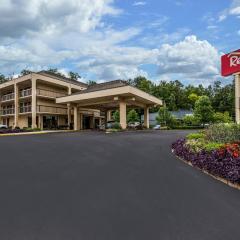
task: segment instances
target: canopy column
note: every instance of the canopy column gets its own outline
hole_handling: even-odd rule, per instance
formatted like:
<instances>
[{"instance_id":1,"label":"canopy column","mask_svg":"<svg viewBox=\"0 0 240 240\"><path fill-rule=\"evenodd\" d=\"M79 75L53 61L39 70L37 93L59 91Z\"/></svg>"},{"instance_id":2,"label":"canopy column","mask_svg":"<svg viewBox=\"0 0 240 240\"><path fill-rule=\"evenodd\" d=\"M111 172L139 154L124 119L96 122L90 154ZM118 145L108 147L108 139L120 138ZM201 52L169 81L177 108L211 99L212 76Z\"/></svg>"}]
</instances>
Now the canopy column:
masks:
<instances>
[{"instance_id":1,"label":"canopy column","mask_svg":"<svg viewBox=\"0 0 240 240\"><path fill-rule=\"evenodd\" d=\"M78 107L76 106L74 106L74 130L76 131L80 130L79 119Z\"/></svg>"},{"instance_id":2,"label":"canopy column","mask_svg":"<svg viewBox=\"0 0 240 240\"><path fill-rule=\"evenodd\" d=\"M121 100L119 104L120 114L120 124L122 128L122 129L126 129L127 127L126 111L126 102L123 100Z\"/></svg>"},{"instance_id":3,"label":"canopy column","mask_svg":"<svg viewBox=\"0 0 240 240\"><path fill-rule=\"evenodd\" d=\"M149 108L147 105L144 109L144 128L145 126L148 130L149 126Z\"/></svg>"}]
</instances>

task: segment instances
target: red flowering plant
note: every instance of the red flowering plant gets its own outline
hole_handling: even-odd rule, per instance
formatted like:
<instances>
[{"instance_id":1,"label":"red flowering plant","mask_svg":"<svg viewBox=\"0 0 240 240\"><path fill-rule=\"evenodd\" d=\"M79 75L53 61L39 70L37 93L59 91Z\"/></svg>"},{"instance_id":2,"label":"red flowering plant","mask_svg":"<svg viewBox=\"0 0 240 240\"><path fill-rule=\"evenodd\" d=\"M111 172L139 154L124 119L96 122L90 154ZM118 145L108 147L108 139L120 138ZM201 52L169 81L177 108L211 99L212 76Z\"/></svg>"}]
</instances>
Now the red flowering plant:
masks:
<instances>
[{"instance_id":1,"label":"red flowering plant","mask_svg":"<svg viewBox=\"0 0 240 240\"><path fill-rule=\"evenodd\" d=\"M235 143L230 143L226 144L221 148L218 150L218 154L223 157L224 156L229 155L229 154L234 158L239 158L240 156L240 142L233 142Z\"/></svg>"}]
</instances>

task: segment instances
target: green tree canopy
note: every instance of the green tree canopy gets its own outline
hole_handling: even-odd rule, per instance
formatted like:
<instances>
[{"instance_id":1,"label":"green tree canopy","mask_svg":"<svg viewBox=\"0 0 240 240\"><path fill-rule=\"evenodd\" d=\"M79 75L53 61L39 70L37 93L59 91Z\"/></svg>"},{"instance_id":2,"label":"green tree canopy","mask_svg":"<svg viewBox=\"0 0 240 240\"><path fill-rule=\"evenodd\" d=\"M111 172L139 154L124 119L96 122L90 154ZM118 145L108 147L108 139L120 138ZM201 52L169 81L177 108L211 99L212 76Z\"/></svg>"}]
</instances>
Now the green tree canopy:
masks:
<instances>
[{"instance_id":1,"label":"green tree canopy","mask_svg":"<svg viewBox=\"0 0 240 240\"><path fill-rule=\"evenodd\" d=\"M92 80L88 80L87 84L90 86L97 84L97 82Z\"/></svg>"},{"instance_id":2,"label":"green tree canopy","mask_svg":"<svg viewBox=\"0 0 240 240\"><path fill-rule=\"evenodd\" d=\"M209 123L213 121L213 118L214 112L213 108L211 104L210 98L207 96L202 96L199 98L200 99L196 101L195 106L194 112L194 116L200 119L201 123Z\"/></svg>"},{"instance_id":3,"label":"green tree canopy","mask_svg":"<svg viewBox=\"0 0 240 240\"><path fill-rule=\"evenodd\" d=\"M188 97L189 100L192 106L193 108L195 104L195 103L199 98L199 96L195 93L191 93Z\"/></svg>"},{"instance_id":4,"label":"green tree canopy","mask_svg":"<svg viewBox=\"0 0 240 240\"><path fill-rule=\"evenodd\" d=\"M128 124L130 122L139 122L140 119L138 113L137 114L136 110L133 109L129 111L127 115L127 120Z\"/></svg>"},{"instance_id":5,"label":"green tree canopy","mask_svg":"<svg viewBox=\"0 0 240 240\"><path fill-rule=\"evenodd\" d=\"M2 74L0 72L0 84L6 82L7 81L6 77Z\"/></svg>"},{"instance_id":6,"label":"green tree canopy","mask_svg":"<svg viewBox=\"0 0 240 240\"><path fill-rule=\"evenodd\" d=\"M27 69L23 69L20 74L20 76L24 76L32 73L33 72Z\"/></svg>"},{"instance_id":7,"label":"green tree canopy","mask_svg":"<svg viewBox=\"0 0 240 240\"><path fill-rule=\"evenodd\" d=\"M120 114L118 110L116 110L113 114L113 120L116 122L120 122Z\"/></svg>"},{"instance_id":8,"label":"green tree canopy","mask_svg":"<svg viewBox=\"0 0 240 240\"><path fill-rule=\"evenodd\" d=\"M214 113L213 118L215 123L229 123L233 122L232 118L230 117L229 112L228 113L227 111L223 113L219 112Z\"/></svg>"},{"instance_id":9,"label":"green tree canopy","mask_svg":"<svg viewBox=\"0 0 240 240\"><path fill-rule=\"evenodd\" d=\"M69 73L69 77L73 80L77 80L82 77L78 74L80 73L70 71Z\"/></svg>"},{"instance_id":10,"label":"green tree canopy","mask_svg":"<svg viewBox=\"0 0 240 240\"><path fill-rule=\"evenodd\" d=\"M159 124L166 126L172 126L176 121L176 120L168 110L168 108L166 107L160 107L156 119Z\"/></svg>"}]
</instances>

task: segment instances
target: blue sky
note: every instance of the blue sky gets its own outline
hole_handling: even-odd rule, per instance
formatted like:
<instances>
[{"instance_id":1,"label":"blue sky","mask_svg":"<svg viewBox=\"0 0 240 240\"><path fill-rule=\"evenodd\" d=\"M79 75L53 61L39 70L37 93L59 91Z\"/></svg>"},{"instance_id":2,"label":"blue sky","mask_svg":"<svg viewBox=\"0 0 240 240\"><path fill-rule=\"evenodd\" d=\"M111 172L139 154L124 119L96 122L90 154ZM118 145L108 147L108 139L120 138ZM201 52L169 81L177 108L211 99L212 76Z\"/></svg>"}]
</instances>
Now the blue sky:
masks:
<instances>
[{"instance_id":1,"label":"blue sky","mask_svg":"<svg viewBox=\"0 0 240 240\"><path fill-rule=\"evenodd\" d=\"M57 68L66 75L68 71L78 71L83 78L83 82L89 79L100 82L118 79L127 79L142 75L157 83L161 80L173 80L178 79L185 83L197 84L201 83L206 85L220 79L225 84L232 79L224 79L219 75L221 54L234 50L239 48L240 28L240 0L203 0L199 1L185 0L148 0L144 1L124 0L23 0L16 1L9 0L2 0L0 7L0 72L9 75L17 75L21 69L26 68L36 71L52 67Z\"/></svg>"}]
</instances>

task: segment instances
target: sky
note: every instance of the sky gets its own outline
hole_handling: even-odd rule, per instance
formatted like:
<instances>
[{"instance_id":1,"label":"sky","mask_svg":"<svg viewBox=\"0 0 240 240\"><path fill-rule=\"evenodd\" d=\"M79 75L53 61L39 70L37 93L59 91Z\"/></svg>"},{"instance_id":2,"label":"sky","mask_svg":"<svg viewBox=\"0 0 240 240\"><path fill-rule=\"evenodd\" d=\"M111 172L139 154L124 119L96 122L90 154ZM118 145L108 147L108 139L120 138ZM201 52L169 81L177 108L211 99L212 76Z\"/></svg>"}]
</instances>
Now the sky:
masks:
<instances>
[{"instance_id":1,"label":"sky","mask_svg":"<svg viewBox=\"0 0 240 240\"><path fill-rule=\"evenodd\" d=\"M224 83L230 82L230 78L225 79L220 76L220 59L221 55L240 48L240 0L203 0L199 1L187 0L145 0L140 1L130 0L0 0L0 72L7 76L16 75L23 69L35 71L51 68L58 68L61 72L66 74L70 71L78 72L82 77L82 81L93 80L100 82L121 79L125 80L139 76L144 76L157 83L162 80L168 81L177 79L186 84L199 84L208 85L219 79Z\"/></svg>"}]
</instances>

